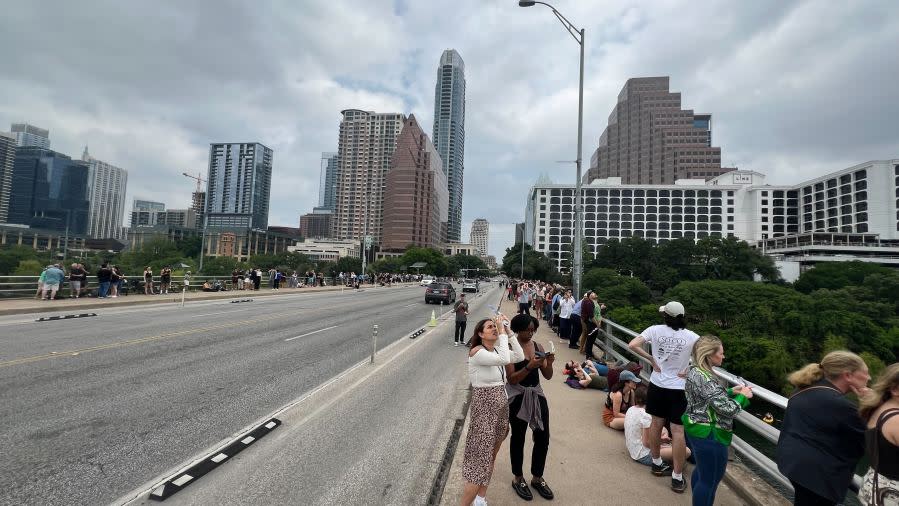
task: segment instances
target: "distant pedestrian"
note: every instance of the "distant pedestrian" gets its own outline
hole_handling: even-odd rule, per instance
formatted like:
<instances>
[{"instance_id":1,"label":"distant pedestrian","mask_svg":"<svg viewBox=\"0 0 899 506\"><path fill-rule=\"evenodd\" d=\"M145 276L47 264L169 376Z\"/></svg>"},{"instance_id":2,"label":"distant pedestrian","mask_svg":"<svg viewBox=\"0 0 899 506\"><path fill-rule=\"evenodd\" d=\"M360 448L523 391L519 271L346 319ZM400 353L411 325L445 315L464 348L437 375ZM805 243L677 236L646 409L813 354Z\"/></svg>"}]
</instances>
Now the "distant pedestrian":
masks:
<instances>
[{"instance_id":1,"label":"distant pedestrian","mask_svg":"<svg viewBox=\"0 0 899 506\"><path fill-rule=\"evenodd\" d=\"M842 502L852 479L856 465L865 450L865 425L856 408L844 395L854 393L861 399L871 391L866 386L870 378L867 365L859 356L848 351L839 350L828 353L819 363L812 363L789 375L787 380L798 389L788 401L777 446L776 461L780 472L790 480L795 492L794 505L833 505Z\"/></svg>"},{"instance_id":2,"label":"distant pedestrian","mask_svg":"<svg viewBox=\"0 0 899 506\"><path fill-rule=\"evenodd\" d=\"M79 298L81 293L82 285L86 280L87 274L83 267L80 263L74 263L70 265L69 277L70 297L75 298Z\"/></svg>"},{"instance_id":3,"label":"distant pedestrian","mask_svg":"<svg viewBox=\"0 0 899 506\"><path fill-rule=\"evenodd\" d=\"M577 301L573 298L571 290L566 290L564 295L559 301L559 328L561 341L567 343L569 348L578 349L577 340L572 338L573 333L572 322L572 318L574 307Z\"/></svg>"},{"instance_id":4,"label":"distant pedestrian","mask_svg":"<svg viewBox=\"0 0 899 506\"><path fill-rule=\"evenodd\" d=\"M172 270L170 266L164 266L160 273L160 294L168 294L171 284L171 280Z\"/></svg>"},{"instance_id":5,"label":"distant pedestrian","mask_svg":"<svg viewBox=\"0 0 899 506\"><path fill-rule=\"evenodd\" d=\"M460 504L465 506L486 504L486 492L492 476L496 456L508 432L509 408L505 389L506 373L505 365L510 363L511 356L506 328L509 320L500 313L493 319L485 319L478 322L471 338L471 349L469 353L469 377L472 389L469 413L470 421L463 458L462 475L465 483Z\"/></svg>"},{"instance_id":6,"label":"distant pedestrian","mask_svg":"<svg viewBox=\"0 0 899 506\"><path fill-rule=\"evenodd\" d=\"M255 291L258 291L260 289L262 277L262 270L258 268L254 269L255 277L253 285Z\"/></svg>"},{"instance_id":7,"label":"distant pedestrian","mask_svg":"<svg viewBox=\"0 0 899 506\"><path fill-rule=\"evenodd\" d=\"M109 297L112 298L118 298L119 287L121 286L120 279L120 272L114 264L110 268L110 274Z\"/></svg>"},{"instance_id":8,"label":"distant pedestrian","mask_svg":"<svg viewBox=\"0 0 899 506\"><path fill-rule=\"evenodd\" d=\"M55 299L60 286L65 278L64 272L60 269L59 264L53 264L44 271L44 279L42 289L42 300Z\"/></svg>"},{"instance_id":9,"label":"distant pedestrian","mask_svg":"<svg viewBox=\"0 0 899 506\"><path fill-rule=\"evenodd\" d=\"M144 285L146 295L154 295L153 277L153 273L151 267L147 266L144 271L143 275L145 286Z\"/></svg>"},{"instance_id":10,"label":"distant pedestrian","mask_svg":"<svg viewBox=\"0 0 899 506\"><path fill-rule=\"evenodd\" d=\"M518 302L518 308L519 306L518 314L530 314L529 312L531 300L532 291L527 284L519 285Z\"/></svg>"},{"instance_id":11,"label":"distant pedestrian","mask_svg":"<svg viewBox=\"0 0 899 506\"><path fill-rule=\"evenodd\" d=\"M460 346L463 342L465 338L465 331L467 323L467 316L469 313L469 306L465 299L465 295L463 292L460 296L458 301L454 305L453 310L455 314L455 323L454 346Z\"/></svg>"},{"instance_id":12,"label":"distant pedestrian","mask_svg":"<svg viewBox=\"0 0 899 506\"><path fill-rule=\"evenodd\" d=\"M237 283L237 289L240 290L244 290L245 288L245 271L241 270L238 272Z\"/></svg>"},{"instance_id":13,"label":"distant pedestrian","mask_svg":"<svg viewBox=\"0 0 899 506\"><path fill-rule=\"evenodd\" d=\"M863 479L863 485L859 494L859 499L862 504L894 505L899 504L899 415L899 363L888 366L874 383L870 394L860 400L860 416L867 422L866 445L866 453L871 466Z\"/></svg>"},{"instance_id":14,"label":"distant pedestrian","mask_svg":"<svg viewBox=\"0 0 899 506\"><path fill-rule=\"evenodd\" d=\"M234 268L232 271L231 276L231 289L234 290L239 289L238 286L238 281L240 273L238 269Z\"/></svg>"},{"instance_id":15,"label":"distant pedestrian","mask_svg":"<svg viewBox=\"0 0 899 506\"><path fill-rule=\"evenodd\" d=\"M47 269L49 269L49 265L42 270L37 283L37 289L34 298L37 299L41 299L44 291L44 285L46 274Z\"/></svg>"},{"instance_id":16,"label":"distant pedestrian","mask_svg":"<svg viewBox=\"0 0 899 506\"><path fill-rule=\"evenodd\" d=\"M109 268L108 263L104 262L101 266L96 275L98 280L98 298L106 298L109 291L112 275L112 270Z\"/></svg>"}]
</instances>

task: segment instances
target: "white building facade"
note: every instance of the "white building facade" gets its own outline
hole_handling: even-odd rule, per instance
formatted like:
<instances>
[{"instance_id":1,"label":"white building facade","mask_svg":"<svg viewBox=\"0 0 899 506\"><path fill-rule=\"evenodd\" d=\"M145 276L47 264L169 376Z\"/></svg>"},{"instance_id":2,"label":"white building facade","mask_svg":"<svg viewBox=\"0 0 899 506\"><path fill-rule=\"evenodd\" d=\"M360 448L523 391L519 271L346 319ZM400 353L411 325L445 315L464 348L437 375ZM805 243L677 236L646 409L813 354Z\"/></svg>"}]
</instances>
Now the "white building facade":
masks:
<instances>
[{"instance_id":1,"label":"white building facade","mask_svg":"<svg viewBox=\"0 0 899 506\"><path fill-rule=\"evenodd\" d=\"M123 225L128 174L126 170L89 156L86 146L81 160L89 162L88 192L90 203L88 221L88 235L93 238L112 238L124 240L125 236Z\"/></svg>"},{"instance_id":2,"label":"white building facade","mask_svg":"<svg viewBox=\"0 0 899 506\"><path fill-rule=\"evenodd\" d=\"M835 237L841 234L876 236L879 243L899 241L899 159L868 162L797 184L774 186L765 184L765 176L757 172L740 170L726 173L711 180L680 180L672 185L622 185L619 178L600 179L582 187L584 239L594 253L610 240L639 237L658 242L681 238L734 237L759 246L774 238L788 238L804 234L829 233ZM560 268L573 241L574 185L539 184L532 187L527 202L525 240L552 259Z\"/></svg>"},{"instance_id":3,"label":"white building facade","mask_svg":"<svg viewBox=\"0 0 899 506\"><path fill-rule=\"evenodd\" d=\"M486 256L488 252L489 232L489 224L487 220L479 217L472 222L470 234L470 243L476 246L479 252L479 256Z\"/></svg>"},{"instance_id":4,"label":"white building facade","mask_svg":"<svg viewBox=\"0 0 899 506\"><path fill-rule=\"evenodd\" d=\"M15 135L17 146L22 147L38 147L46 149L50 149L49 131L26 123L15 123L11 125L11 132Z\"/></svg>"},{"instance_id":5,"label":"white building facade","mask_svg":"<svg viewBox=\"0 0 899 506\"><path fill-rule=\"evenodd\" d=\"M296 243L296 245L287 247L287 251L303 254L316 261L335 261L342 257L361 258L361 245L360 241L354 240L317 240L308 238L301 242Z\"/></svg>"}]
</instances>

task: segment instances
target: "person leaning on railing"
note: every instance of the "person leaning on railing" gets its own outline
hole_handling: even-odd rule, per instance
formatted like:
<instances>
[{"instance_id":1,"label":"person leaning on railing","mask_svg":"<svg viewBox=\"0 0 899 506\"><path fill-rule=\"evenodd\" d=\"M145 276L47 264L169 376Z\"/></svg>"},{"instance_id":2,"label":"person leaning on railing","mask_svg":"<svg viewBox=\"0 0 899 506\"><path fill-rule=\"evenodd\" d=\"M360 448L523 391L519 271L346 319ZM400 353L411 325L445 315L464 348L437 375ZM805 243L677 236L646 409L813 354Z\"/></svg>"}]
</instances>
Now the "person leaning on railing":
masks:
<instances>
[{"instance_id":1,"label":"person leaning on railing","mask_svg":"<svg viewBox=\"0 0 899 506\"><path fill-rule=\"evenodd\" d=\"M731 443L734 417L748 405L748 399L752 397L751 386L738 386L726 389L719 384L713 373L713 367L720 367L725 357L722 342L717 337L705 335L694 344L692 355L693 362L686 377L685 388L687 408L682 417L683 426L697 464L691 478L692 502L694 506L713 505L717 488L725 473L728 457L728 447Z\"/></svg>"},{"instance_id":2,"label":"person leaning on railing","mask_svg":"<svg viewBox=\"0 0 899 506\"><path fill-rule=\"evenodd\" d=\"M859 412L867 427L866 438L866 453L871 466L863 479L863 484L859 494L860 501L866 505L899 505L899 415L899 362L885 369L875 382L869 395L861 399Z\"/></svg>"},{"instance_id":3,"label":"person leaning on railing","mask_svg":"<svg viewBox=\"0 0 899 506\"><path fill-rule=\"evenodd\" d=\"M864 453L865 437L865 426L856 408L844 395L852 392L862 398L870 391L866 386L870 378L866 364L859 356L848 351L839 350L829 353L818 363L812 363L789 375L787 380L798 389L788 401L777 446L776 459L779 471L790 480L795 492L794 505L834 505L842 501L851 482L856 464Z\"/></svg>"}]
</instances>

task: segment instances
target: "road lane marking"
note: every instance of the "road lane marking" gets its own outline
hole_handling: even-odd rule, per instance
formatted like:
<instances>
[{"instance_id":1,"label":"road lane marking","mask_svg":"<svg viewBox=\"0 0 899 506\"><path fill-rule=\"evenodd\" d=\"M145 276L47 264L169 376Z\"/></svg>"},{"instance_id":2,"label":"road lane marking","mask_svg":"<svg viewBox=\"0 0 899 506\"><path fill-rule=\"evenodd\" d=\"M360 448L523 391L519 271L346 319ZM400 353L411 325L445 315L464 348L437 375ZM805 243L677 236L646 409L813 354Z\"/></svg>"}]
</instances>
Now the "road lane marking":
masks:
<instances>
[{"instance_id":1,"label":"road lane marking","mask_svg":"<svg viewBox=\"0 0 899 506\"><path fill-rule=\"evenodd\" d=\"M310 332L302 335L289 338L285 339L285 342L289 341L303 337L321 332L335 328L339 326L339 325L329 327Z\"/></svg>"},{"instance_id":2,"label":"road lane marking","mask_svg":"<svg viewBox=\"0 0 899 506\"><path fill-rule=\"evenodd\" d=\"M76 356L82 353L112 349L146 343L173 337L183 336L207 331L228 328L233 328L234 324L233 322L223 324L145 337L130 340L122 341L75 350L52 352L42 355L27 357L0 362L0 368L42 361L67 355L72 356ZM297 316L294 311L281 313L269 314L262 318L242 321L241 323L253 323L270 321L271 318L282 316Z\"/></svg>"}]
</instances>

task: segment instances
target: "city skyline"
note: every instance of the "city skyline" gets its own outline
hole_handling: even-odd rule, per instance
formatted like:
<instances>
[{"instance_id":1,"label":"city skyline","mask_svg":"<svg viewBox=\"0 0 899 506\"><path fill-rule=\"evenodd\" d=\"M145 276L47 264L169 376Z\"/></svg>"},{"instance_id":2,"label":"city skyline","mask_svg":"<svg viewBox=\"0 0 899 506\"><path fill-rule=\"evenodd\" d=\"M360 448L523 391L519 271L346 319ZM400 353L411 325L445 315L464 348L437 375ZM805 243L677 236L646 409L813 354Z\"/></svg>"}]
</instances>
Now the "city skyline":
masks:
<instances>
[{"instance_id":1,"label":"city skyline","mask_svg":"<svg viewBox=\"0 0 899 506\"><path fill-rule=\"evenodd\" d=\"M514 223L522 221L527 191L543 172L558 184L574 181L574 160L577 104L577 47L548 12L541 15L508 4L459 1L450 10L403 2L369 2L282 7L275 18L245 8L242 28L221 34L219 17L230 11L210 12L200 6L172 4L169 10L140 5L126 11L110 11L101 3L55 4L49 17L46 5L21 3L8 6L0 26L0 42L30 48L6 58L0 92L16 99L0 102L0 125L24 122L50 130L53 150L75 157L87 143L107 161L129 169L128 203L135 197L165 202L175 208L188 207L194 185L180 173L206 172L209 143L222 139L257 139L278 153L269 223L293 225L317 204L321 152L335 150L340 111L347 108L415 114L423 126L433 124L434 62L450 46L465 56L467 107L463 231L480 215L491 221L491 253L500 258L514 239ZM794 183L873 159L893 159L899 151L899 90L895 88L899 67L889 48L899 46L899 5L881 0L834 5L823 2L760 2L753 4L666 2L651 7L633 0L606 5L566 0L553 4L586 30L584 145L585 172L620 90L629 77L671 75L671 89L682 92L685 107L715 115L714 144L722 149L721 166L762 171L774 185ZM95 30L117 40L117 51L111 51L106 39L80 36ZM350 27L339 41L325 34L328 26ZM250 67L232 65L235 58L246 58ZM163 12L176 12L178 23ZM83 86L67 86L75 78Z\"/></svg>"}]
</instances>

